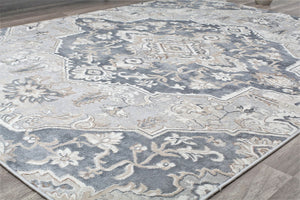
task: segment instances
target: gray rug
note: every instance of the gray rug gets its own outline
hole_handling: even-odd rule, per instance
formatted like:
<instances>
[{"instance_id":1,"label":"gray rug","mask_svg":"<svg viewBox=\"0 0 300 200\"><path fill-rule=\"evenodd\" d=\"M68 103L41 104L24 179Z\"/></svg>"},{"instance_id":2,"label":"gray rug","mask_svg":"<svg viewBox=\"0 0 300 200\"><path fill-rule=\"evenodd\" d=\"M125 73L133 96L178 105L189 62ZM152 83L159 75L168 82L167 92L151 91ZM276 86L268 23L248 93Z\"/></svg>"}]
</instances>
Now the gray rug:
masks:
<instances>
[{"instance_id":1,"label":"gray rug","mask_svg":"<svg viewBox=\"0 0 300 200\"><path fill-rule=\"evenodd\" d=\"M150 2L9 28L0 30L0 66L2 71L0 79L0 158L2 165L47 198L59 200L130 199L194 199L207 198L267 155L299 133L300 121L300 22L298 18L254 9L221 1L201 0L168 1Z\"/></svg>"}]
</instances>

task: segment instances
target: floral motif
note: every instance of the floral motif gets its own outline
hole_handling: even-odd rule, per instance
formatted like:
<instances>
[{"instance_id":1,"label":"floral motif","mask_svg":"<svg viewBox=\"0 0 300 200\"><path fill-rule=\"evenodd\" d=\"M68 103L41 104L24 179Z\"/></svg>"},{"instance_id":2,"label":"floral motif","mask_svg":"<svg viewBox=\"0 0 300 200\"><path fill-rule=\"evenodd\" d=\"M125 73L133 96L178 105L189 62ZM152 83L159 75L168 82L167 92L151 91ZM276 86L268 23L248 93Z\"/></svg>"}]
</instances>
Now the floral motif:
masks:
<instances>
[{"instance_id":1,"label":"floral motif","mask_svg":"<svg viewBox=\"0 0 300 200\"><path fill-rule=\"evenodd\" d=\"M118 152L118 148L114 145L120 144L120 143L123 138L123 136L121 132L110 132L112 133L94 134L87 134L89 133L82 135L86 137L87 141L101 149L106 150L110 150L115 153Z\"/></svg>"},{"instance_id":2,"label":"floral motif","mask_svg":"<svg viewBox=\"0 0 300 200\"><path fill-rule=\"evenodd\" d=\"M59 167L64 168L69 165L78 166L79 163L78 162L79 160L83 160L85 158L78 156L79 152L77 151L73 152L68 148L63 149L65 150L61 150L61 149L56 151L56 155L51 156L52 161L51 164L54 165L59 165Z\"/></svg>"},{"instance_id":3,"label":"floral motif","mask_svg":"<svg viewBox=\"0 0 300 200\"><path fill-rule=\"evenodd\" d=\"M8 94L4 96L8 99L16 99L18 98L21 102L25 102L27 100L31 103L35 103L35 102L39 103L43 103L45 101L49 102L57 100L52 97L59 97L63 96L59 93L55 91L53 91L44 86L39 84L35 81L29 78L26 78L24 83L19 80L15 80L5 86L3 91Z\"/></svg>"},{"instance_id":4,"label":"floral motif","mask_svg":"<svg viewBox=\"0 0 300 200\"><path fill-rule=\"evenodd\" d=\"M75 79L81 80L92 81L98 81L102 80L104 81L111 80L113 77L115 73L108 70L104 70L103 68L95 66L79 66L81 67L77 67L71 70L70 71L70 76L71 76Z\"/></svg>"},{"instance_id":5,"label":"floral motif","mask_svg":"<svg viewBox=\"0 0 300 200\"><path fill-rule=\"evenodd\" d=\"M206 155L209 154L213 154L217 156L217 158L212 158L210 159L216 162L220 162L224 160L224 156L220 153L215 151L210 150L206 145L204 148L204 150L193 149L191 146L187 146L186 148L181 148L177 149L178 153L185 159L190 159L194 162L197 162L199 158L203 158L205 154Z\"/></svg>"},{"instance_id":6,"label":"floral motif","mask_svg":"<svg viewBox=\"0 0 300 200\"><path fill-rule=\"evenodd\" d=\"M147 118L142 120L138 120L138 125L139 127L148 129L158 126L161 122L162 120L158 118L154 117L149 117Z\"/></svg>"},{"instance_id":7,"label":"floral motif","mask_svg":"<svg viewBox=\"0 0 300 200\"><path fill-rule=\"evenodd\" d=\"M182 143L190 145L196 145L196 143L192 141L194 139L191 137L184 136L180 136L177 134L173 133L171 137L165 137L167 138L163 139L169 142L170 142L171 145L178 145Z\"/></svg>"},{"instance_id":8,"label":"floral motif","mask_svg":"<svg viewBox=\"0 0 300 200\"><path fill-rule=\"evenodd\" d=\"M222 72L218 73L213 73L213 75L216 80L220 80L226 82L227 81L231 81L232 80L230 75L228 74L226 74Z\"/></svg>"},{"instance_id":9,"label":"floral motif","mask_svg":"<svg viewBox=\"0 0 300 200\"><path fill-rule=\"evenodd\" d=\"M26 135L22 138L29 143L35 143L40 140L39 137L38 137L34 135Z\"/></svg>"},{"instance_id":10,"label":"floral motif","mask_svg":"<svg viewBox=\"0 0 300 200\"><path fill-rule=\"evenodd\" d=\"M107 99L107 95L100 93L102 92L98 92L96 93L92 93L84 94L79 98L75 100L73 100L75 106L79 107L83 105L94 103L96 101L100 102L105 99Z\"/></svg>"},{"instance_id":11,"label":"floral motif","mask_svg":"<svg viewBox=\"0 0 300 200\"><path fill-rule=\"evenodd\" d=\"M13 145L11 145L11 141L7 141L2 138L2 136L0 136L0 160L4 162L9 161L15 161L14 156L15 158L15 154L14 153L15 149Z\"/></svg>"},{"instance_id":12,"label":"floral motif","mask_svg":"<svg viewBox=\"0 0 300 200\"><path fill-rule=\"evenodd\" d=\"M131 150L137 152L137 153L141 153L147 150L147 147L142 145L143 144L137 144L135 145L130 147Z\"/></svg>"},{"instance_id":13,"label":"floral motif","mask_svg":"<svg viewBox=\"0 0 300 200\"><path fill-rule=\"evenodd\" d=\"M162 169L163 170L170 170L168 169L172 168L176 166L175 163L173 163L168 160L163 160L159 162L155 165L158 167Z\"/></svg>"}]
</instances>

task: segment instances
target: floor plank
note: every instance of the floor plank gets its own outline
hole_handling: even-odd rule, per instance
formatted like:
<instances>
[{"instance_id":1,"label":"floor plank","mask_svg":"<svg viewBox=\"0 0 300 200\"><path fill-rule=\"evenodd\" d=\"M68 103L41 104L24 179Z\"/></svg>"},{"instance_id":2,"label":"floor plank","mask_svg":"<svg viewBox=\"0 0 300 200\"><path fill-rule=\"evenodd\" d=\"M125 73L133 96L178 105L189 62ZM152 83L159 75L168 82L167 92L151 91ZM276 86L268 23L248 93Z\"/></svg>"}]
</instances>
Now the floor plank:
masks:
<instances>
[{"instance_id":1,"label":"floor plank","mask_svg":"<svg viewBox=\"0 0 300 200\"><path fill-rule=\"evenodd\" d=\"M256 199L263 200L267 200L274 194L287 182L292 179L292 177L282 172L268 166L264 164L260 164L235 181L234 184L229 185L224 191L217 194L210 199L213 200L236 199L241 200L252 200Z\"/></svg>"},{"instance_id":2,"label":"floor plank","mask_svg":"<svg viewBox=\"0 0 300 200\"><path fill-rule=\"evenodd\" d=\"M292 178L279 189L278 188L277 192L272 195L269 199L270 200L299 200L300 198L300 180L296 178Z\"/></svg>"},{"instance_id":3,"label":"floor plank","mask_svg":"<svg viewBox=\"0 0 300 200\"><path fill-rule=\"evenodd\" d=\"M40 200L44 199L37 193L32 190L17 178L11 174L6 170L2 167L0 167L0 199L3 200Z\"/></svg>"},{"instance_id":4,"label":"floor plank","mask_svg":"<svg viewBox=\"0 0 300 200\"><path fill-rule=\"evenodd\" d=\"M300 180L300 170L294 177ZM299 154L299 151L298 152Z\"/></svg>"},{"instance_id":5,"label":"floor plank","mask_svg":"<svg viewBox=\"0 0 300 200\"><path fill-rule=\"evenodd\" d=\"M45 4L49 6L40 6L28 8L14 10L10 10L5 12L0 13L0 28L13 26L51 19L64 17L66 16L80 14L100 10L122 6L129 5L135 3L144 2L148 0L96 0L76 1L72 3L68 1L69 3L60 4L56 5L50 4Z\"/></svg>"},{"instance_id":6,"label":"floor plank","mask_svg":"<svg viewBox=\"0 0 300 200\"><path fill-rule=\"evenodd\" d=\"M298 137L294 139L296 140L291 141L291 143L289 148L282 148L270 157L263 161L263 163L273 168L281 171L292 176L295 176L300 170L300 137ZM280 163L278 162L280 159Z\"/></svg>"}]
</instances>

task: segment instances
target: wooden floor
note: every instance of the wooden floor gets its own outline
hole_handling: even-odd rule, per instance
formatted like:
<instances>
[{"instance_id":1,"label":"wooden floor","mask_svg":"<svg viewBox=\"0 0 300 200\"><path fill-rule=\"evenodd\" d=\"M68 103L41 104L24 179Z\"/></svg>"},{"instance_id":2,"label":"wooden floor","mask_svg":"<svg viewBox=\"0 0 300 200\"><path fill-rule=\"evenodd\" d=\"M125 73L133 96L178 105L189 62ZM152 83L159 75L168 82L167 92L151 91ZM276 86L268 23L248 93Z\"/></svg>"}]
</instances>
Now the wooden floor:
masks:
<instances>
[{"instance_id":1,"label":"wooden floor","mask_svg":"<svg viewBox=\"0 0 300 200\"><path fill-rule=\"evenodd\" d=\"M266 159L257 165L228 186L211 198L211 200L300 200L300 136L297 137ZM21 8L11 11L2 11L0 17L0 27L8 27L33 22L82 13L125 5L138 2L143 0L110 0L108 1L100 0L72 2L72 4L52 3L35 6ZM0 200L39 200L43 199L40 195L33 191L3 168L0 166ZM300 17L300 0L274 0L270 6L259 6L255 5L254 0L228 0L228 1L247 5L284 13ZM2 2L15 1L19 0L0 0L0 7ZM47 0L42 1L47 3Z\"/></svg>"},{"instance_id":2,"label":"wooden floor","mask_svg":"<svg viewBox=\"0 0 300 200\"><path fill-rule=\"evenodd\" d=\"M59 3L53 4L51 0L40 0L44 2L44 5L40 5L35 7L27 8L28 7L23 8L21 7L16 10L9 10L0 12L0 28L14 26L33 22L47 20L55 18L59 18L72 15L80 14L93 11L106 9L121 6L128 5L133 3L144 2L148 0L81 0L77 0L74 2L69 2L73 0L63 0ZM17 1L15 0L0 0L0 1ZM24 1L20 0L18 1ZM40 1L36 0L34 1Z\"/></svg>"}]
</instances>

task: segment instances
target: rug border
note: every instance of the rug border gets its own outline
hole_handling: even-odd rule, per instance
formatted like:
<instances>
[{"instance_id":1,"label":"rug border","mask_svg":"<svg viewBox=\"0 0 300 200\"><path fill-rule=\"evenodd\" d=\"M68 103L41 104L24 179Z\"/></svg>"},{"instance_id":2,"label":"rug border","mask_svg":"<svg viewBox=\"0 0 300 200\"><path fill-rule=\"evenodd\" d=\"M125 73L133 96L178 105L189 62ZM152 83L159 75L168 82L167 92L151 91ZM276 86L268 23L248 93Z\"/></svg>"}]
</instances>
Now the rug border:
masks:
<instances>
[{"instance_id":1,"label":"rug border","mask_svg":"<svg viewBox=\"0 0 300 200\"><path fill-rule=\"evenodd\" d=\"M300 134L300 130L298 129L295 133L290 136L285 140L282 142L277 146L272 149L265 154L263 156L256 160L248 166L243 169L232 177L218 186L217 187L217 188L213 190L203 197L199 199L202 200L206 200L212 197L216 194L220 192L224 188L229 185L244 174L268 157L270 156L282 147L291 141Z\"/></svg>"},{"instance_id":2,"label":"rug border","mask_svg":"<svg viewBox=\"0 0 300 200\"><path fill-rule=\"evenodd\" d=\"M265 159L270 156L282 147L291 141L300 134L300 130L296 130L298 131L292 135L275 147L270 151L255 161L250 165L243 169L232 177L223 183L218 186L217 187L217 188L213 190L199 200L204 200L208 199L218 193L225 187L229 185L234 181L240 177L254 167ZM48 196L45 192L42 191L37 187L32 184L20 175L14 170L10 168L7 164L0 160L0 165L4 168L11 174L17 178L34 191L46 199L50 200L54 200L52 198Z\"/></svg>"}]
</instances>

